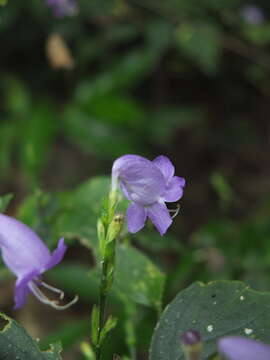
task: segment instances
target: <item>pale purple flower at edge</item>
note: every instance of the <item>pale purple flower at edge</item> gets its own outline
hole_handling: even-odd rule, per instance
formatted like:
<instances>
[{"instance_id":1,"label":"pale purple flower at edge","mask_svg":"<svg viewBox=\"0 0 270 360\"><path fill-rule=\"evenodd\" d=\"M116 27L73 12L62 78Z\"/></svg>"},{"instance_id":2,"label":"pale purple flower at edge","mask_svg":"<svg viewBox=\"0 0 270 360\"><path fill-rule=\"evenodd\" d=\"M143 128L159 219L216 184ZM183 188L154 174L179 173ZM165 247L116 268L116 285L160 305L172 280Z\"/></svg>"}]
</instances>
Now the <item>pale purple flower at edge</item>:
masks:
<instances>
[{"instance_id":1,"label":"pale purple flower at edge","mask_svg":"<svg viewBox=\"0 0 270 360\"><path fill-rule=\"evenodd\" d=\"M270 345L265 344L259 341L240 336L230 336L222 338L218 341L218 349L220 353L228 360L270 360Z\"/></svg>"},{"instance_id":2,"label":"pale purple flower at edge","mask_svg":"<svg viewBox=\"0 0 270 360\"><path fill-rule=\"evenodd\" d=\"M168 227L173 223L169 212L166 206L165 202L173 202L177 201L182 197L185 184L185 180L180 177L174 176L175 169L170 160L165 156L159 156L152 161L137 155L125 155L115 160L112 169L112 190L116 189L118 182L124 194L131 203L127 211L127 221L128 229L131 233L135 233L143 228L147 217L149 217L162 236L167 231Z\"/></svg>"},{"instance_id":3,"label":"pale purple flower at edge","mask_svg":"<svg viewBox=\"0 0 270 360\"><path fill-rule=\"evenodd\" d=\"M66 16L75 15L78 11L78 6L76 0L45 0L48 6L52 8L54 16L59 17L59 18L62 17Z\"/></svg>"},{"instance_id":4,"label":"pale purple flower at edge","mask_svg":"<svg viewBox=\"0 0 270 360\"><path fill-rule=\"evenodd\" d=\"M51 255L49 250L35 232L26 225L15 219L4 214L0 214L0 246L2 258L5 264L17 277L15 288L15 308L21 308L25 303L29 292L32 292L40 301L57 309L64 309L78 300L76 298L68 304L61 306L54 301L48 299L41 291L38 286L43 286L59 294L61 300L63 297L63 292L41 281L40 276L45 272L61 262L67 248L62 237L59 241L57 247Z\"/></svg>"}]
</instances>

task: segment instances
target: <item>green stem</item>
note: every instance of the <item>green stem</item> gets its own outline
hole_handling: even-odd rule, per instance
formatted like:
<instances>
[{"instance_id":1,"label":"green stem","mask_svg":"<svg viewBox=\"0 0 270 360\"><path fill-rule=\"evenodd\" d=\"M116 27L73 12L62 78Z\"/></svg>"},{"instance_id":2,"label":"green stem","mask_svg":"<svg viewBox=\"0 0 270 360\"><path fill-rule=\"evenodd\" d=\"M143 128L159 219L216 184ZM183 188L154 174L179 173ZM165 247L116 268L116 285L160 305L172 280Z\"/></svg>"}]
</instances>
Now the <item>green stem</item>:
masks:
<instances>
[{"instance_id":1,"label":"green stem","mask_svg":"<svg viewBox=\"0 0 270 360\"><path fill-rule=\"evenodd\" d=\"M105 315L106 311L107 295L107 262L105 259L102 264L102 270L100 287L99 294L99 313L98 334L97 338L96 355L96 360L100 360L101 358L101 333L105 323Z\"/></svg>"}]
</instances>

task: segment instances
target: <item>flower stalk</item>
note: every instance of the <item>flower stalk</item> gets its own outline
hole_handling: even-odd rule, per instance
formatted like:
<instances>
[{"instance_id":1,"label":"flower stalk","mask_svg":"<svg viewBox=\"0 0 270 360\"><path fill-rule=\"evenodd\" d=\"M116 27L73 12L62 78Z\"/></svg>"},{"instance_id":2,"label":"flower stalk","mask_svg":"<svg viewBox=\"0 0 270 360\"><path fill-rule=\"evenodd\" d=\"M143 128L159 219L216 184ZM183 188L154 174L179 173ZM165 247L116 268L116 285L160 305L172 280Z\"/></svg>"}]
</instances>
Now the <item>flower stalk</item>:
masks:
<instances>
[{"instance_id":1,"label":"flower stalk","mask_svg":"<svg viewBox=\"0 0 270 360\"><path fill-rule=\"evenodd\" d=\"M106 307L108 294L112 286L114 278L115 262L115 240L121 230L123 222L123 216L115 213L117 201L117 196L116 191L112 190L104 207L102 216L98 219L97 228L101 261L101 274L98 305L92 313L92 341L95 348L95 352L96 360L100 360L102 355L102 344L107 334L116 324L116 319L109 317L106 321Z\"/></svg>"}]
</instances>

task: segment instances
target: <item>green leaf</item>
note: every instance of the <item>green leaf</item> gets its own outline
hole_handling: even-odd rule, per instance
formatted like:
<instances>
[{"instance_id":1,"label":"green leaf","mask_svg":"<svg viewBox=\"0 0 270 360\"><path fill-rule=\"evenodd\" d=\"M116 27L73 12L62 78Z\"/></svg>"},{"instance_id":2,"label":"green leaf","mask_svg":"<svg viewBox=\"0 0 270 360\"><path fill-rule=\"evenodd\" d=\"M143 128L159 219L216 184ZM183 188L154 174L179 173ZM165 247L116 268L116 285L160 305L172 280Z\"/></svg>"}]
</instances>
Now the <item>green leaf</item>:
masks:
<instances>
[{"instance_id":1,"label":"green leaf","mask_svg":"<svg viewBox=\"0 0 270 360\"><path fill-rule=\"evenodd\" d=\"M134 152L139 151L135 139L128 136L130 132L121 126L117 127L107 123L109 119L104 120L97 118L91 114L82 111L79 107L73 106L66 111L64 120L65 124L64 129L68 138L86 152L95 153L100 157L101 156L114 157L119 156L124 153Z\"/></svg>"},{"instance_id":2,"label":"green leaf","mask_svg":"<svg viewBox=\"0 0 270 360\"><path fill-rule=\"evenodd\" d=\"M0 359L37 360L60 360L61 346L58 344L52 345L48 351L42 352L39 348L37 342L33 340L21 326L14 320L4 314L0 313L1 326L0 335Z\"/></svg>"},{"instance_id":3,"label":"green leaf","mask_svg":"<svg viewBox=\"0 0 270 360\"><path fill-rule=\"evenodd\" d=\"M81 185L74 191L65 194L62 204L62 210L60 215L55 219L54 228L57 237L62 236L69 238L79 239L85 246L90 247L96 252L98 250L97 227L97 220L102 208L102 204L106 196L108 196L110 185L110 179L107 177L98 177L90 180Z\"/></svg>"},{"instance_id":4,"label":"green leaf","mask_svg":"<svg viewBox=\"0 0 270 360\"><path fill-rule=\"evenodd\" d=\"M128 245L116 245L116 264L113 287L110 292L111 302L119 302L119 300L126 300L160 310L165 279L164 274L142 253L138 250ZM51 270L48 275L51 280L69 292L78 294L81 300L89 301L95 301L98 295L99 284L100 280L100 269L88 270L88 267L76 264L62 264L61 267L57 267Z\"/></svg>"},{"instance_id":5,"label":"green leaf","mask_svg":"<svg viewBox=\"0 0 270 360\"><path fill-rule=\"evenodd\" d=\"M91 96L108 93L113 91L126 89L134 86L143 79L148 72L151 71L152 67L158 59L158 53L146 48L138 48L124 56L116 59L109 68L97 75L95 79L93 79L89 82L84 82L77 88L75 96L77 101L85 101L89 100Z\"/></svg>"},{"instance_id":6,"label":"green leaf","mask_svg":"<svg viewBox=\"0 0 270 360\"><path fill-rule=\"evenodd\" d=\"M50 345L48 344L55 343L61 341L61 346L62 344L64 351L70 348L80 341L84 337L88 335L89 331L89 318L84 318L80 320L71 320L60 325L56 325L54 329L46 336L41 339L39 343L40 348L46 350Z\"/></svg>"},{"instance_id":7,"label":"green leaf","mask_svg":"<svg viewBox=\"0 0 270 360\"><path fill-rule=\"evenodd\" d=\"M27 120L23 122L23 126L20 139L21 141L22 150L20 154L21 165L24 171L31 176L36 176L39 171L41 171L47 159L47 156L52 142L56 133L57 127L57 122L49 104L44 103L33 106L31 112Z\"/></svg>"},{"instance_id":8,"label":"green leaf","mask_svg":"<svg viewBox=\"0 0 270 360\"><path fill-rule=\"evenodd\" d=\"M7 208L9 204L13 197L13 194L9 193L11 194L5 194L7 195L0 196L0 212L5 212L5 211Z\"/></svg>"},{"instance_id":9,"label":"green leaf","mask_svg":"<svg viewBox=\"0 0 270 360\"><path fill-rule=\"evenodd\" d=\"M66 291L73 294L78 294L80 298L80 301L85 301L85 303L93 302L97 299L99 291L99 285L100 275L98 271L93 270L89 270L89 266L78 264L65 262L58 267L56 267L49 271L48 276L51 281L54 282Z\"/></svg>"},{"instance_id":10,"label":"green leaf","mask_svg":"<svg viewBox=\"0 0 270 360\"><path fill-rule=\"evenodd\" d=\"M3 183L3 180L10 181L11 171L12 173L12 159L14 146L17 141L16 123L14 122L8 121L10 122L3 122L0 126L0 166L1 180Z\"/></svg>"},{"instance_id":11,"label":"green leaf","mask_svg":"<svg viewBox=\"0 0 270 360\"><path fill-rule=\"evenodd\" d=\"M180 49L188 56L194 60L201 68L201 69L207 73L212 73L216 72L219 58L221 51L221 44L219 31L217 27L213 25L207 23L195 24L190 24L186 23L181 25L177 30L176 35Z\"/></svg>"},{"instance_id":12,"label":"green leaf","mask_svg":"<svg viewBox=\"0 0 270 360\"><path fill-rule=\"evenodd\" d=\"M31 108L31 100L29 94L29 89L21 82L17 79L12 77L7 77L4 79L5 89L5 104L7 109L9 113L17 119L23 117L27 114Z\"/></svg>"},{"instance_id":13,"label":"green leaf","mask_svg":"<svg viewBox=\"0 0 270 360\"><path fill-rule=\"evenodd\" d=\"M204 348L202 360L209 359L216 351L216 342L220 337L230 335L239 335L246 336L266 342L270 342L270 331L269 327L270 317L270 293L264 292L258 292L251 289L244 283L236 281L220 281L207 284L199 283L194 284L179 293L176 297L166 308L157 326L153 336L150 351L150 360L181 360L185 358L180 346L179 336L184 332L190 329L198 330L201 333L204 345Z\"/></svg>"},{"instance_id":14,"label":"green leaf","mask_svg":"<svg viewBox=\"0 0 270 360\"><path fill-rule=\"evenodd\" d=\"M60 237L65 237L66 240L72 240L77 239L87 247L97 251L98 247L97 234L97 220L101 211L103 200L108 194L110 186L110 181L109 177L96 177L87 181L74 190L60 193L50 194L43 193L39 191L27 198L23 204L19 209L18 215L21 220L33 228L50 245L54 246Z\"/></svg>"},{"instance_id":15,"label":"green leaf","mask_svg":"<svg viewBox=\"0 0 270 360\"><path fill-rule=\"evenodd\" d=\"M117 324L117 318L110 316L109 316L101 332L101 343L102 343L110 331L114 329Z\"/></svg>"},{"instance_id":16,"label":"green leaf","mask_svg":"<svg viewBox=\"0 0 270 360\"><path fill-rule=\"evenodd\" d=\"M165 277L163 273L152 263L150 259L138 250L128 245L123 244L116 247L116 261L115 278L113 288L120 296L123 296L137 303L155 308L159 310L161 306Z\"/></svg>"}]
</instances>

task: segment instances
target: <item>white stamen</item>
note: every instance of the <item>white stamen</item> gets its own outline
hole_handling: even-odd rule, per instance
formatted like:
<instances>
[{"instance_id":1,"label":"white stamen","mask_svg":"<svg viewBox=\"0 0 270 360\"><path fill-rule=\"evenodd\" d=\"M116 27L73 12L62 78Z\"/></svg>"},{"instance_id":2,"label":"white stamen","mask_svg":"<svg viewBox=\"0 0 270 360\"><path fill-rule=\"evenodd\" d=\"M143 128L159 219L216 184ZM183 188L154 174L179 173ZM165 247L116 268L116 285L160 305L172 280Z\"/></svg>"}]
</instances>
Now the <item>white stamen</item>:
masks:
<instances>
[{"instance_id":1,"label":"white stamen","mask_svg":"<svg viewBox=\"0 0 270 360\"><path fill-rule=\"evenodd\" d=\"M58 305L56 300L51 300L43 293L41 291L36 284L32 281L31 280L28 284L29 289L31 290L34 295L38 298L38 300L45 304L50 306L58 310L64 310L68 308L72 305L76 303L78 299L78 298L77 294L74 299L65 305Z\"/></svg>"},{"instance_id":2,"label":"white stamen","mask_svg":"<svg viewBox=\"0 0 270 360\"><path fill-rule=\"evenodd\" d=\"M174 213L171 217L171 219L174 219L178 214L180 210L180 206L181 205L177 204L177 208L175 209L170 209L169 212Z\"/></svg>"},{"instance_id":3,"label":"white stamen","mask_svg":"<svg viewBox=\"0 0 270 360\"><path fill-rule=\"evenodd\" d=\"M40 285L54 292L59 294L60 300L63 300L64 296L64 292L63 291L48 284L42 281L41 280Z\"/></svg>"}]
</instances>

